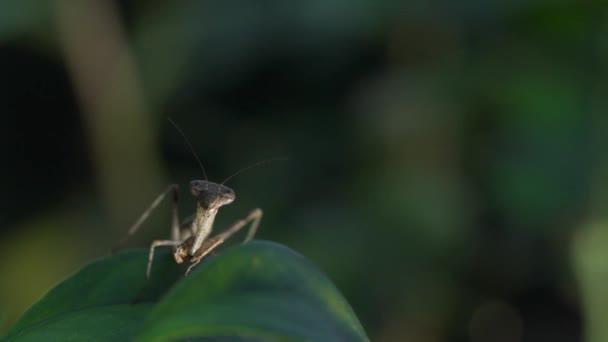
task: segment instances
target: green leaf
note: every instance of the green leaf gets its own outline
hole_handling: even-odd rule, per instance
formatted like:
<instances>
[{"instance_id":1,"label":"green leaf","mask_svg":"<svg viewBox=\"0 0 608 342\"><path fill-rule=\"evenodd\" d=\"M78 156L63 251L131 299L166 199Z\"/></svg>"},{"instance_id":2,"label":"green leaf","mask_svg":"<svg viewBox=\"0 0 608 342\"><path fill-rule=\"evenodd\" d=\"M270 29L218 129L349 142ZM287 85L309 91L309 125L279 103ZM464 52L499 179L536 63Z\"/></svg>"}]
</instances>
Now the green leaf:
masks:
<instances>
[{"instance_id":1,"label":"green leaf","mask_svg":"<svg viewBox=\"0 0 608 342\"><path fill-rule=\"evenodd\" d=\"M330 281L302 256L281 245L268 242L253 242L225 252L220 256L210 260L196 271L185 281L179 283L161 300L148 317L139 337L140 341L166 341L195 336L235 336L282 340L348 341L368 340L351 308Z\"/></svg>"},{"instance_id":2,"label":"green leaf","mask_svg":"<svg viewBox=\"0 0 608 342\"><path fill-rule=\"evenodd\" d=\"M178 279L182 277L183 271L175 265L169 251L158 251L153 266L154 272L148 282L145 277L148 250L142 249L128 251L92 262L52 289L27 311L5 336L7 340L43 322L79 311L121 304L133 304L143 302L155 302ZM97 330L102 331L105 327L99 326Z\"/></svg>"},{"instance_id":3,"label":"green leaf","mask_svg":"<svg viewBox=\"0 0 608 342\"><path fill-rule=\"evenodd\" d=\"M47 320L22 331L18 335L13 337L12 340L25 341L117 341L130 340L138 332L142 320L149 311L152 304L136 304L134 305L114 305L106 307L97 307L69 313Z\"/></svg>"},{"instance_id":4,"label":"green leaf","mask_svg":"<svg viewBox=\"0 0 608 342\"><path fill-rule=\"evenodd\" d=\"M112 340L167 341L197 337L201 338L236 337L247 340L314 341L366 341L368 338L349 305L330 281L302 256L283 246L271 242L254 241L222 252L219 256L208 258L187 277L183 277L184 267L175 265L169 251L159 252L154 262L151 281L147 281L144 276L148 250L133 250L93 262L53 289L29 310L4 338L8 340L86 340L105 341Z\"/></svg>"}]
</instances>

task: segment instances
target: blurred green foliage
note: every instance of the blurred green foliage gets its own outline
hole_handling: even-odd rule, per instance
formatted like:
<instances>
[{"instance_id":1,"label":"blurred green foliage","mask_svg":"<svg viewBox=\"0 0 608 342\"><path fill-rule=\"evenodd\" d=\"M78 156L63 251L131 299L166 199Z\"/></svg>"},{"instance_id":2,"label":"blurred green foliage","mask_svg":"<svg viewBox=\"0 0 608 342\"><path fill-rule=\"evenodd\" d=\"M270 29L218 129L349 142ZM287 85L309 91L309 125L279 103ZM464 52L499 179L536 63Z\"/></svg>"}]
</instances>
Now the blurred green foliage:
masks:
<instances>
[{"instance_id":1,"label":"blurred green foliage","mask_svg":"<svg viewBox=\"0 0 608 342\"><path fill-rule=\"evenodd\" d=\"M604 268L606 194L606 116L608 8L600 1L421 2L381 1L152 1L82 2L9 0L0 3L0 60L3 152L0 255L0 303L9 324L52 283L91 258L103 254L169 181L182 185L181 213L189 214L193 209L184 186L201 173L183 141L164 119L168 115L181 125L204 162L211 179L220 180L248 164L268 157L287 156L291 160L254 169L230 181L238 200L220 214L218 227L224 227L256 206L266 211L259 235L289 245L317 263L345 294L373 341L495 341L499 335L506 341L606 341L600 317L605 317ZM167 208L154 215L135 243L143 244L168 234Z\"/></svg>"}]
</instances>

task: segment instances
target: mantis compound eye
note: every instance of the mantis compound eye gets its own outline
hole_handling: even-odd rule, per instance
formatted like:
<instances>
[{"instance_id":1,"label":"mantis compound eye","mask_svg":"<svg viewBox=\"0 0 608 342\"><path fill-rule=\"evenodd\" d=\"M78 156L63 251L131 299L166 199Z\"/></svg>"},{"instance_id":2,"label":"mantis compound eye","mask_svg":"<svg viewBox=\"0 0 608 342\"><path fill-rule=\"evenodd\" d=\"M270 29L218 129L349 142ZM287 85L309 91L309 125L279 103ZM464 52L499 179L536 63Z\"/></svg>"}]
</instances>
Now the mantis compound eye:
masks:
<instances>
[{"instance_id":1,"label":"mantis compound eye","mask_svg":"<svg viewBox=\"0 0 608 342\"><path fill-rule=\"evenodd\" d=\"M226 186L205 180L194 180L190 182L190 190L192 195L197 198L199 205L203 208L207 209L212 208L216 209L222 206L230 203L235 200L235 194L233 190Z\"/></svg>"}]
</instances>

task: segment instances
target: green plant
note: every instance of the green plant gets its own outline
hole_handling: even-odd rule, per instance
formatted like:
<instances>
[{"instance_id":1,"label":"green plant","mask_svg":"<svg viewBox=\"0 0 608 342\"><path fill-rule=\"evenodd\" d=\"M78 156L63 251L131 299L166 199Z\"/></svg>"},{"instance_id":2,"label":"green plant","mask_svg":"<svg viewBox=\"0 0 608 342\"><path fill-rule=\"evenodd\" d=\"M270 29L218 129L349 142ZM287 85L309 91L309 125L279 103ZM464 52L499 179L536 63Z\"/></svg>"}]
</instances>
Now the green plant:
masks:
<instances>
[{"instance_id":1,"label":"green plant","mask_svg":"<svg viewBox=\"0 0 608 342\"><path fill-rule=\"evenodd\" d=\"M208 259L188 277L183 276L184 267L175 265L169 252L165 250L157 255L150 280L146 281L144 274L148 254L146 249L130 250L94 261L48 292L42 299L32 306L4 337L2 341L83 341L125 340L148 341L171 341L195 337L212 339L236 337L247 340L314 341L364 341L368 339L350 306L329 280L302 256L282 245L263 241L255 241L226 250L217 256Z\"/></svg>"}]
</instances>

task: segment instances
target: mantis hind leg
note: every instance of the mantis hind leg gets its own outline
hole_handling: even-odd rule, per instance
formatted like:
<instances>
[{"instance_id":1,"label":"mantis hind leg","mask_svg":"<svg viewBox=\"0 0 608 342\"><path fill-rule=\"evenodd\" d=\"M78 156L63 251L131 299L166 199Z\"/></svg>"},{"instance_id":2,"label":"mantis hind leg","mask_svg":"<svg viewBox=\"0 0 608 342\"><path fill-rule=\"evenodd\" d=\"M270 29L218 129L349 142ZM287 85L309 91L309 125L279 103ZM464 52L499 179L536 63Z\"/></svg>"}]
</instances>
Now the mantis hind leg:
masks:
<instances>
[{"instance_id":1,"label":"mantis hind leg","mask_svg":"<svg viewBox=\"0 0 608 342\"><path fill-rule=\"evenodd\" d=\"M172 216L171 239L177 241L180 237L180 228L179 217L177 208L178 196L178 184L171 184L162 192L142 214L130 228L125 236L115 244L111 251L114 252L132 236L133 236L153 211L164 199L169 193L172 193Z\"/></svg>"},{"instance_id":2,"label":"mantis hind leg","mask_svg":"<svg viewBox=\"0 0 608 342\"><path fill-rule=\"evenodd\" d=\"M182 241L170 240L155 240L157 241L153 241L150 247L148 260L146 272L146 278L149 279L150 277L152 264L154 256L154 251L156 247L165 246L176 246L182 243L180 242Z\"/></svg>"}]
</instances>

